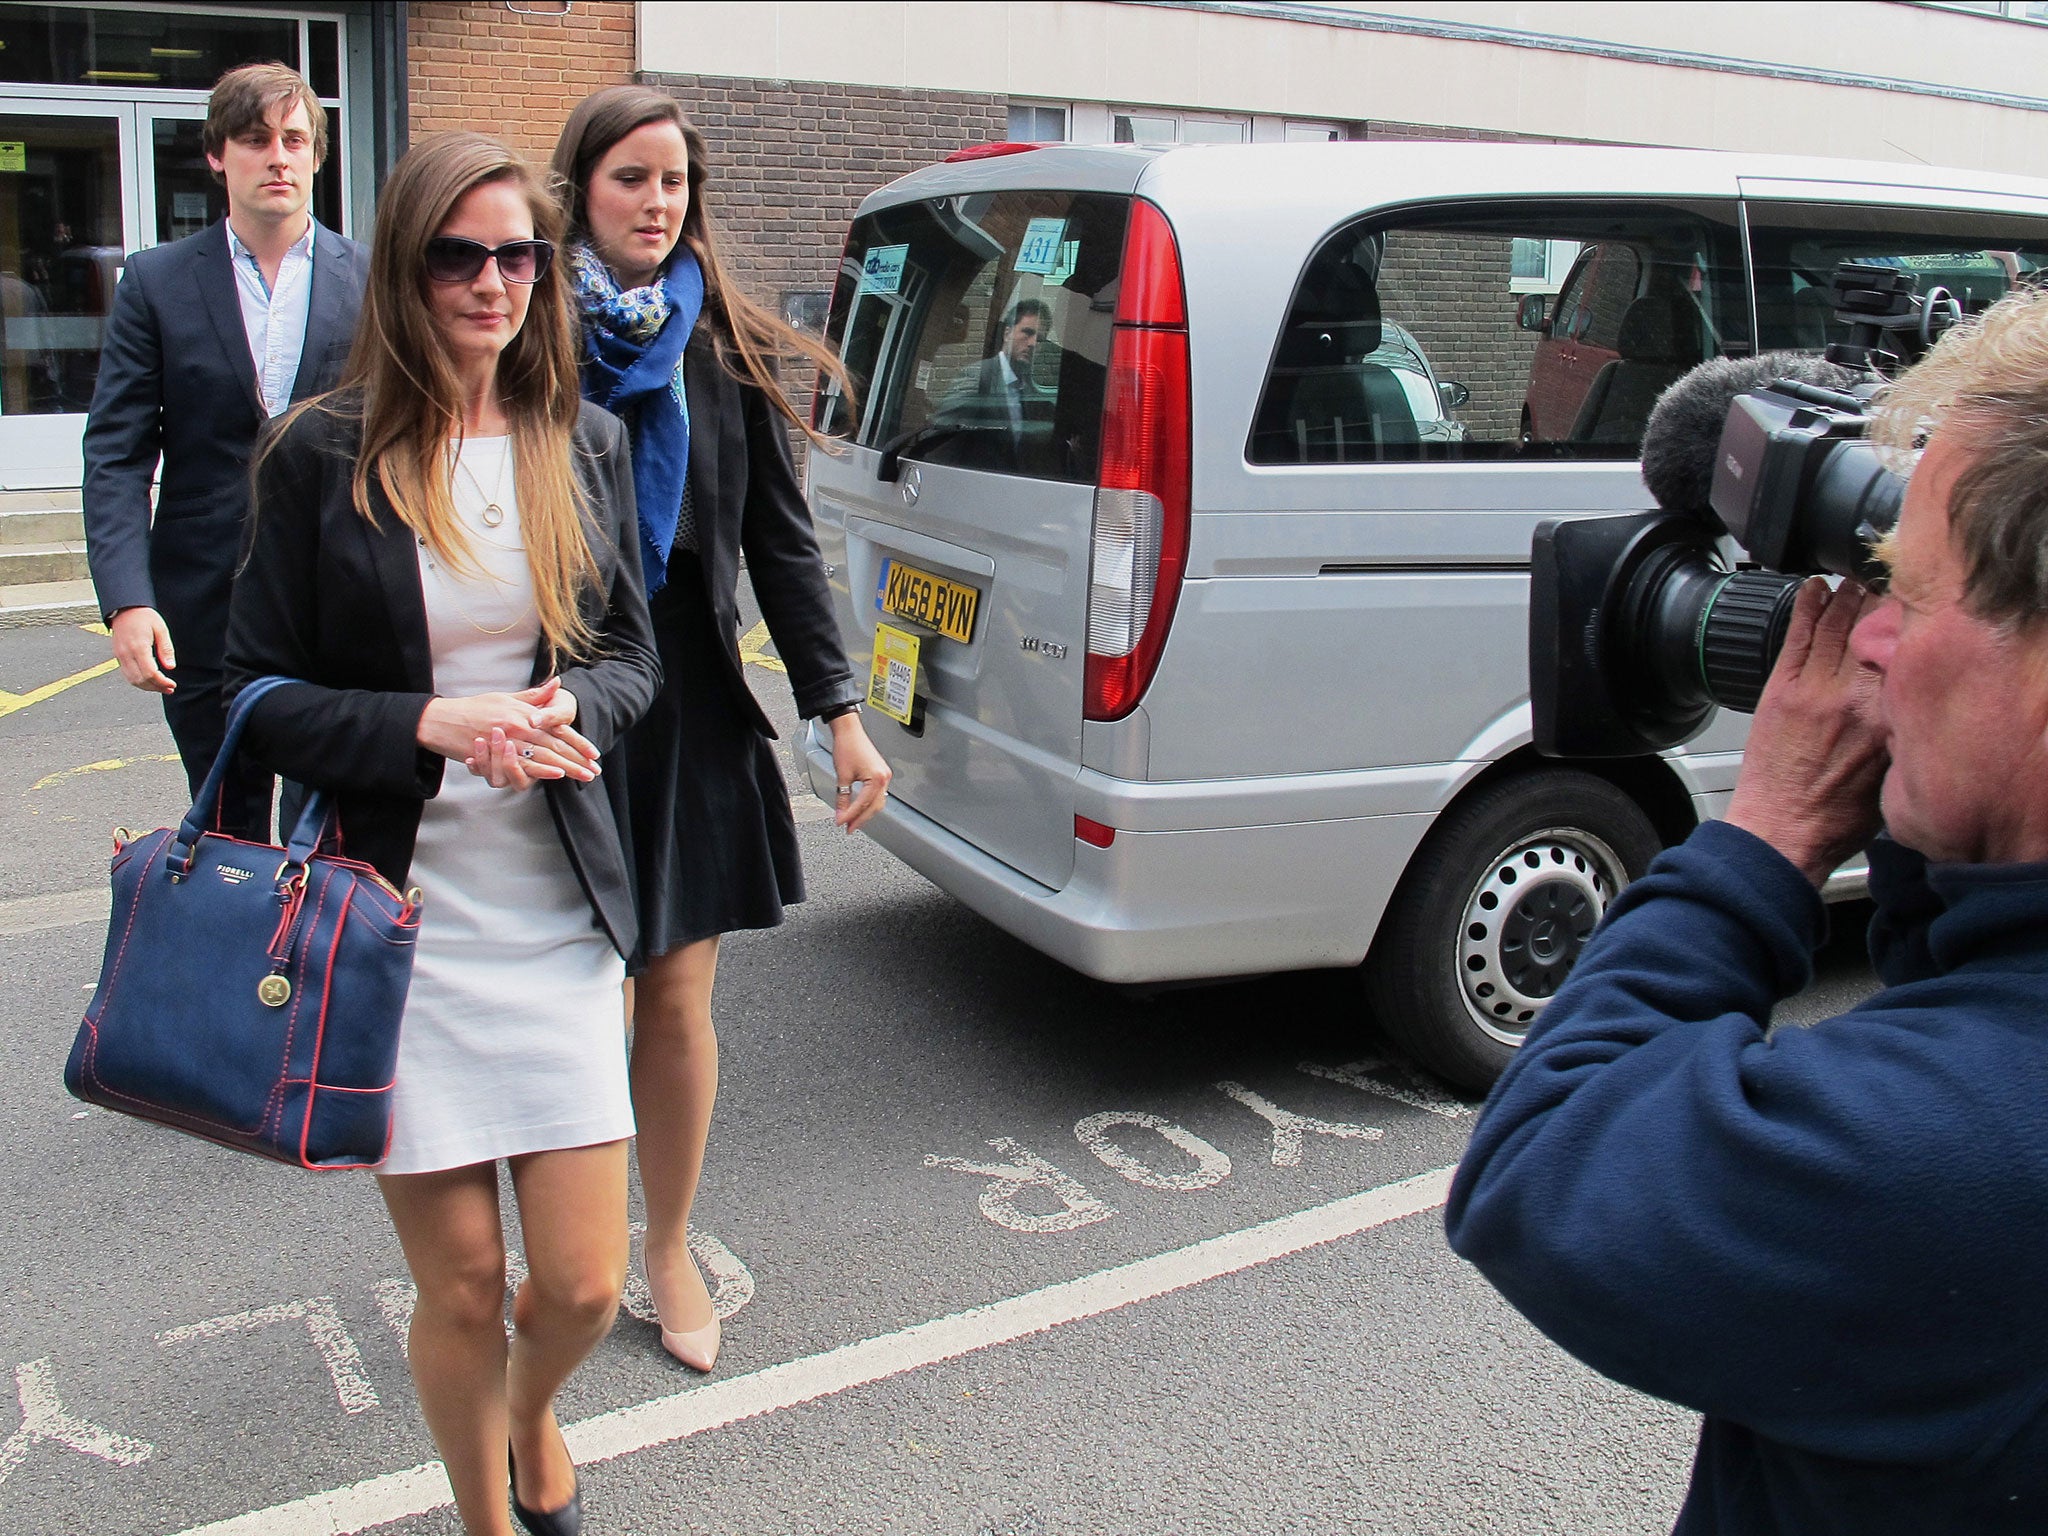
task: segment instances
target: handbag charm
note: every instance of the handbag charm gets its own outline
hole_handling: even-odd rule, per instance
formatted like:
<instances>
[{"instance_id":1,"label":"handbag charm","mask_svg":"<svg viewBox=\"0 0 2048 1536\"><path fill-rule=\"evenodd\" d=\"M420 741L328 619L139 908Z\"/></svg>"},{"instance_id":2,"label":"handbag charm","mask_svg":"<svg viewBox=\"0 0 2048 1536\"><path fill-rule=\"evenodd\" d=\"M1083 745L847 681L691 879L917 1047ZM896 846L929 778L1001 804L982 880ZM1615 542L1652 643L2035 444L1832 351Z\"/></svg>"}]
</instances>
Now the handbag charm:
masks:
<instances>
[{"instance_id":1,"label":"handbag charm","mask_svg":"<svg viewBox=\"0 0 2048 1536\"><path fill-rule=\"evenodd\" d=\"M236 699L213 767L181 825L130 839L119 833L111 867L112 902L102 974L65 1066L66 1087L85 1101L276 1160L311 1168L367 1167L383 1160L390 1140L391 1088L419 921L419 895L403 896L369 865L322 850L336 835L330 797L312 791L284 848L230 837L218 830L219 791L256 701L294 680L269 676L247 685Z\"/></svg>"}]
</instances>

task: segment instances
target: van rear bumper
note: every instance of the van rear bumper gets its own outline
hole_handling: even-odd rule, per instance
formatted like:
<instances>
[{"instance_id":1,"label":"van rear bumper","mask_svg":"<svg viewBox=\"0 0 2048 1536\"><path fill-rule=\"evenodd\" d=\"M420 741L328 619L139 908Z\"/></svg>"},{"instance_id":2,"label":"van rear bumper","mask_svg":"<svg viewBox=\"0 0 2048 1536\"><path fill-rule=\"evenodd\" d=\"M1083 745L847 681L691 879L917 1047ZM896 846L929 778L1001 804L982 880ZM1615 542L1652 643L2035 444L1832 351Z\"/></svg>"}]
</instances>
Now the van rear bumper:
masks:
<instances>
[{"instance_id":1,"label":"van rear bumper","mask_svg":"<svg viewBox=\"0 0 2048 1536\"><path fill-rule=\"evenodd\" d=\"M1004 930L1085 975L1112 983L1149 983L1353 965L1362 960L1395 881L1433 818L1427 812L1185 830L1119 831L1108 849L1077 843L1072 877L1058 890L1037 883L893 796L865 831L888 851ZM830 797L835 782L829 750L815 731L800 736L807 776L814 791Z\"/></svg>"}]
</instances>

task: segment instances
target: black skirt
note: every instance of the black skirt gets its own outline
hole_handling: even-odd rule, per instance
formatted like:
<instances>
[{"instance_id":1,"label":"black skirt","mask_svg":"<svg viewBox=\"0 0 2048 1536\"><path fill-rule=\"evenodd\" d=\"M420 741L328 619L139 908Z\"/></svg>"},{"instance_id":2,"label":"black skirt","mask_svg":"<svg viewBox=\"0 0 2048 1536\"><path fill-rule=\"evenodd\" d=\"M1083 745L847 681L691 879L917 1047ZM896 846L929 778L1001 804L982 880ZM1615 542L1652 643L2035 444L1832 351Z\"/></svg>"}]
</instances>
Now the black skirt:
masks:
<instances>
[{"instance_id":1,"label":"black skirt","mask_svg":"<svg viewBox=\"0 0 2048 1536\"><path fill-rule=\"evenodd\" d=\"M732 698L719 652L734 647L736 637L718 634L697 555L678 548L670 559L666 584L649 602L665 683L649 711L626 737L624 759L641 933L636 972L648 958L724 932L777 926L785 908L805 896L792 807L773 747Z\"/></svg>"}]
</instances>

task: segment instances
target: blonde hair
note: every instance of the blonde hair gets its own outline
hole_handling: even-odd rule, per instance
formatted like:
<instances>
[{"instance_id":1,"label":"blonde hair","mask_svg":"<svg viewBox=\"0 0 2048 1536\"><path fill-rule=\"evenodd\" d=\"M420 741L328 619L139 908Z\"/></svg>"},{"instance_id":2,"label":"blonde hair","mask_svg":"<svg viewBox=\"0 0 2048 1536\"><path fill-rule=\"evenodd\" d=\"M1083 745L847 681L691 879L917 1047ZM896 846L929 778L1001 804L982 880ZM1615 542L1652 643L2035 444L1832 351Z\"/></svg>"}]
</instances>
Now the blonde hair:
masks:
<instances>
[{"instance_id":1,"label":"blonde hair","mask_svg":"<svg viewBox=\"0 0 2048 1536\"><path fill-rule=\"evenodd\" d=\"M775 368L779 360L807 359L852 399L852 382L839 358L824 344L802 333L742 292L725 265L706 193L710 164L705 137L672 97L652 86L629 84L605 88L579 101L563 130L552 157L552 175L573 239L588 243L589 233L583 209L589 181L606 154L628 134L651 123L668 122L679 128L686 144L688 201L679 238L697 256L705 283L704 318L711 320L720 363L739 382L756 384L784 419L821 447L836 448L838 441L816 431L782 393Z\"/></svg>"},{"instance_id":2,"label":"blonde hair","mask_svg":"<svg viewBox=\"0 0 2048 1536\"><path fill-rule=\"evenodd\" d=\"M457 569L476 569L469 539L454 510L452 478L463 425L462 394L429 306L424 251L462 197L485 184L508 183L526 195L537 238L560 243L561 213L533 168L500 142L472 132L449 132L422 140L396 165L381 191L361 319L340 389L361 391L361 443L351 482L355 508L374 525L368 480L373 472L398 517L440 561ZM599 579L584 520L591 511L572 467L573 432L580 409L578 360L561 260L533 285L525 323L500 354L495 386L511 425L521 524L542 632L557 656L588 655L596 642L576 599Z\"/></svg>"},{"instance_id":3,"label":"blonde hair","mask_svg":"<svg viewBox=\"0 0 2048 1536\"><path fill-rule=\"evenodd\" d=\"M1896 459L1909 458L1937 431L1966 443L1970 461L1955 482L1949 500L1950 534L1965 563L1964 603L1981 618L2024 627L2048 618L2048 292L2022 288L1946 334L1925 359L1879 396L1873 439Z\"/></svg>"}]
</instances>

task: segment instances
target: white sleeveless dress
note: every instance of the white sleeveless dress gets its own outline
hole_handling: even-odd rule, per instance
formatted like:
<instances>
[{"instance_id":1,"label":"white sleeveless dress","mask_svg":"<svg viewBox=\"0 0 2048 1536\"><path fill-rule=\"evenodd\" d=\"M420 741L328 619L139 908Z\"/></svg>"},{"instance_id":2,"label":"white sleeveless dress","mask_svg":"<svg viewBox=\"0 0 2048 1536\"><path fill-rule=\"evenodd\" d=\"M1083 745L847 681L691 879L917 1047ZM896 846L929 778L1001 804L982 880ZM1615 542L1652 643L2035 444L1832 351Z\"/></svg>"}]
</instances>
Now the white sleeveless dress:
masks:
<instances>
[{"instance_id":1,"label":"white sleeveless dress","mask_svg":"<svg viewBox=\"0 0 2048 1536\"><path fill-rule=\"evenodd\" d=\"M596 917L569 860L541 790L499 790L451 760L437 797L426 801L409 878L426 896L402 1030L394 1094L392 1147L379 1172L397 1174L449 1169L529 1152L598 1144L633 1136L622 1000L623 962ZM454 500L481 571L452 571L417 547L437 694L448 697L527 688L540 631L520 529L509 438L469 438L454 475ZM485 526L484 509L494 502L504 513L498 527Z\"/></svg>"}]
</instances>

